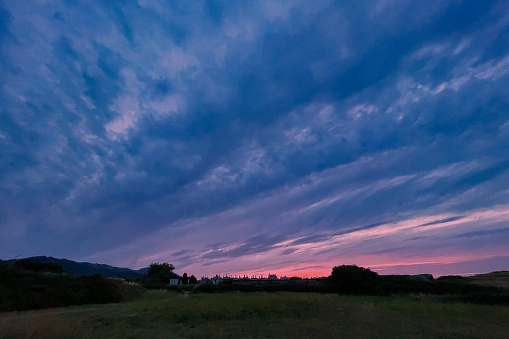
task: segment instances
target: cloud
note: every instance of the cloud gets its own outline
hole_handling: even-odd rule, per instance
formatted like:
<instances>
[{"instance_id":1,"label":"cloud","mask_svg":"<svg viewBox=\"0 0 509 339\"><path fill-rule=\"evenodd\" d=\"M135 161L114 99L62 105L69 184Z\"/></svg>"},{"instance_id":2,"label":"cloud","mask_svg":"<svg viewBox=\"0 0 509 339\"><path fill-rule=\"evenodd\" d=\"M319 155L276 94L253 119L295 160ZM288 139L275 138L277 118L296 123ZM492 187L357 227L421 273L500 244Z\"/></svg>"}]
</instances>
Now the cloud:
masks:
<instances>
[{"instance_id":1,"label":"cloud","mask_svg":"<svg viewBox=\"0 0 509 339\"><path fill-rule=\"evenodd\" d=\"M0 102L0 195L2 242L1 256L35 253L98 261L140 268L154 261L173 261L176 266L205 272L269 269L292 272L323 269L337 260L348 258L349 250L361 262L370 264L370 253L386 253L387 264L411 255L410 249L430 249L466 238L459 251L466 251L479 234L483 255L489 256L489 247L507 238L504 230L493 223L482 226L470 218L474 215L490 220L486 215L509 203L507 160L508 55L507 40L507 4L502 1L410 3L403 1L368 2L294 1L171 3L160 0L86 5L75 4L3 2L0 6L1 75ZM444 238L435 244L433 237Z\"/></svg>"},{"instance_id":2,"label":"cloud","mask_svg":"<svg viewBox=\"0 0 509 339\"><path fill-rule=\"evenodd\" d=\"M419 227L423 227L440 224L459 220L463 218L462 216L453 216L455 217L451 217L444 219L436 220L431 222L420 225L419 226Z\"/></svg>"}]
</instances>

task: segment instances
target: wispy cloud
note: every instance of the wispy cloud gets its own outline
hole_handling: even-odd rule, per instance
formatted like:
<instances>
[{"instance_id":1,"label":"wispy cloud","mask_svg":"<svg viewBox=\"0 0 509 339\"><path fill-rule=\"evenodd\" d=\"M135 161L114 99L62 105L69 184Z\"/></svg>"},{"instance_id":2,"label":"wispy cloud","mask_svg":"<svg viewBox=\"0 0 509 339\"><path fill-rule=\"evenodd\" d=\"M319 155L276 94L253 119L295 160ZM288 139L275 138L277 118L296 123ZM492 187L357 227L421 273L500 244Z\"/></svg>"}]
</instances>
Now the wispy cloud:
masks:
<instances>
[{"instance_id":1,"label":"wispy cloud","mask_svg":"<svg viewBox=\"0 0 509 339\"><path fill-rule=\"evenodd\" d=\"M504 225L509 197L508 146L509 51L507 47L508 5L505 1L462 2L446 1L419 2L395 1L379 2L275 1L250 3L135 1L84 4L53 2L0 2L0 256L44 254L141 268L153 261L169 261L196 274L274 272L292 274L320 274L343 262L374 266L387 273L392 266L411 271L410 266L451 269L455 262L466 270L469 261L496 266L508 237Z\"/></svg>"}]
</instances>

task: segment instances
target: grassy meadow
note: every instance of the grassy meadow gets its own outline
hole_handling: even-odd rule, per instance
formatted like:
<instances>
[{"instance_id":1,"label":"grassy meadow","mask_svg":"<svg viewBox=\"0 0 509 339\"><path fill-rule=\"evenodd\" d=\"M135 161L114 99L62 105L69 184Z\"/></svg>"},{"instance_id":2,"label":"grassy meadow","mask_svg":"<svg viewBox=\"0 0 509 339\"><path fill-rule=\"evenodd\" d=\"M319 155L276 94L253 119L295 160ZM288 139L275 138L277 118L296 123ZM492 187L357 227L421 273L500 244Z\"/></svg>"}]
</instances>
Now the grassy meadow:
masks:
<instances>
[{"instance_id":1,"label":"grassy meadow","mask_svg":"<svg viewBox=\"0 0 509 339\"><path fill-rule=\"evenodd\" d=\"M424 296L400 297L355 296L331 294L279 292L271 293L262 292L250 293L237 292L217 294L183 294L173 291L161 291L156 290L146 292L132 301L115 304L77 306L30 311L0 313L0 338L201 338L205 337L220 338L263 338L267 337L288 338L322 337L337 338L345 336L385 338L507 338L509 331L509 306L476 305L465 303L447 303Z\"/></svg>"}]
</instances>

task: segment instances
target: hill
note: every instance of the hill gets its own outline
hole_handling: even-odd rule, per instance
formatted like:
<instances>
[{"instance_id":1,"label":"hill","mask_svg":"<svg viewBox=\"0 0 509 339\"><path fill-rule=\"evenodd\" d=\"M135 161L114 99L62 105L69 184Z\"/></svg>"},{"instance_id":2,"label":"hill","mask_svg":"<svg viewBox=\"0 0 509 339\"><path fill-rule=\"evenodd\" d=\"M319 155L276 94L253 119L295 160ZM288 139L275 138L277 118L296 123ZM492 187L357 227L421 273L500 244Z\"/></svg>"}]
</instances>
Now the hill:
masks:
<instances>
[{"instance_id":1,"label":"hill","mask_svg":"<svg viewBox=\"0 0 509 339\"><path fill-rule=\"evenodd\" d=\"M148 267L138 270L134 270L127 268L121 268L103 264L83 262L77 262L70 260L44 256L29 257L28 259L33 259L43 263L59 264L64 270L79 276L83 275L86 276L91 276L98 274L104 277L131 279L138 279L145 275L148 271ZM12 263L16 260L8 260L7 263Z\"/></svg>"},{"instance_id":2,"label":"hill","mask_svg":"<svg viewBox=\"0 0 509 339\"><path fill-rule=\"evenodd\" d=\"M469 277L468 278L469 281L475 284L486 286L493 286L505 289L509 289L509 271L498 271L484 274L480 274Z\"/></svg>"},{"instance_id":3,"label":"hill","mask_svg":"<svg viewBox=\"0 0 509 339\"><path fill-rule=\"evenodd\" d=\"M1 261L0 266L0 312L7 311L16 311L89 304L114 303L127 300L141 293L143 289L137 284L129 283L96 275L88 276L80 276L65 272L61 266L55 263L42 263L33 259L20 259L11 264Z\"/></svg>"}]
</instances>

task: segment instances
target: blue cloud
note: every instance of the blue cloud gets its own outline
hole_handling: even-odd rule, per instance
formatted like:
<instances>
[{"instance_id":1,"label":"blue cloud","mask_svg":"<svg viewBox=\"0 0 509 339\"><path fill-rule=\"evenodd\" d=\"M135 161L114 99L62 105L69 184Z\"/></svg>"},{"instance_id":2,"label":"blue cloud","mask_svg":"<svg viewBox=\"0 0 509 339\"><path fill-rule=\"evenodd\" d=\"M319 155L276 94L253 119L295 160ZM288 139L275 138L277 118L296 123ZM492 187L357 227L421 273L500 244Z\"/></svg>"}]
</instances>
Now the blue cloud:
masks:
<instances>
[{"instance_id":1,"label":"blue cloud","mask_svg":"<svg viewBox=\"0 0 509 339\"><path fill-rule=\"evenodd\" d=\"M2 7L0 9L0 39L4 40L6 36L10 35L10 33L9 28L8 28L11 17L10 13Z\"/></svg>"},{"instance_id":2,"label":"blue cloud","mask_svg":"<svg viewBox=\"0 0 509 339\"><path fill-rule=\"evenodd\" d=\"M463 216L456 216L447 218L444 219L436 220L432 222L426 223L418 226L421 227L430 226L445 223L455 221L463 219Z\"/></svg>"},{"instance_id":3,"label":"blue cloud","mask_svg":"<svg viewBox=\"0 0 509 339\"><path fill-rule=\"evenodd\" d=\"M1 3L0 22L1 59L0 167L1 207L9 212L0 218L4 243L16 239L21 244L0 252L2 256L15 256L31 247L42 254L84 257L119 251L159 232L179 232L179 237L187 237L194 222L216 218L238 226L236 237L225 242L231 246L214 247L225 234L227 225L214 221L215 237L198 240L195 245L207 254L202 257L185 247L166 253L157 245L150 247L189 266L213 258L218 266L244 255L268 253L284 243L300 246L331 241L338 237L375 232L385 225L428 215L441 222L464 222L453 215L466 216L509 203L507 193L509 129L507 118L509 75L508 27L502 14L508 5L501 1L436 1L429 3L386 2L375 5L368 2L266 2L256 3L209 1L202 3L137 2L129 1L85 6L70 3L27 6L21 3ZM405 247L392 245L384 235L386 247L371 249L369 253L388 253ZM297 260L300 252L292 247L283 249L285 260ZM130 257L151 257L147 250L136 249ZM237 210L247 209L241 222L234 217ZM177 240L159 238L171 247L179 245ZM414 247L417 236L405 238ZM430 246L426 237L420 239L423 247ZM207 226L201 226L197 234L207 232ZM326 248L323 253L334 253L339 250ZM421 224L437 226L431 220Z\"/></svg>"}]
</instances>

